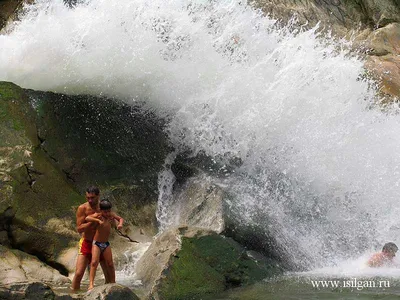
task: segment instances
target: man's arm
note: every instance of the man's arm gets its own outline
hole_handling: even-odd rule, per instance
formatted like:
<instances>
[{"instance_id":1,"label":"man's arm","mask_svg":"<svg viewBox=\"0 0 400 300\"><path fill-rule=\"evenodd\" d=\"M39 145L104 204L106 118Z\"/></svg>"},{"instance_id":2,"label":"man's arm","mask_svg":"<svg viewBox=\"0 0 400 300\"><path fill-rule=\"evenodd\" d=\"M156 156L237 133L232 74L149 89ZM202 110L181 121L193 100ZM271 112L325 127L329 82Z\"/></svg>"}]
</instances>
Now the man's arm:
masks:
<instances>
[{"instance_id":1,"label":"man's arm","mask_svg":"<svg viewBox=\"0 0 400 300\"><path fill-rule=\"evenodd\" d=\"M77 229L78 233L83 233L87 227L91 226L92 225L92 221L88 221L86 220L85 207L82 205L78 207L76 216L77 222Z\"/></svg>"},{"instance_id":2,"label":"man's arm","mask_svg":"<svg viewBox=\"0 0 400 300\"><path fill-rule=\"evenodd\" d=\"M122 227L124 220L123 218L119 216L114 213L113 212L112 217L119 222L117 226L117 228L119 231Z\"/></svg>"},{"instance_id":3,"label":"man's arm","mask_svg":"<svg viewBox=\"0 0 400 300\"><path fill-rule=\"evenodd\" d=\"M90 223L86 223L85 220L85 209L83 206L79 206L77 210L76 217L76 228L79 234L85 231L85 229L91 225Z\"/></svg>"}]
</instances>

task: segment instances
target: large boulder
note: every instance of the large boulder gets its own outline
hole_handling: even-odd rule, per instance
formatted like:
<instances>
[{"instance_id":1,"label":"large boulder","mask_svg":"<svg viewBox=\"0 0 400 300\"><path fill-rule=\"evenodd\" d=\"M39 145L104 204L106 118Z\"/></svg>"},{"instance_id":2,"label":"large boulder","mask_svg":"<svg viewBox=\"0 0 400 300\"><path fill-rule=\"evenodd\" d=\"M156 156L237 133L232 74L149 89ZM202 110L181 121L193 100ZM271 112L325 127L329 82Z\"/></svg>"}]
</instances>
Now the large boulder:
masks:
<instances>
[{"instance_id":1,"label":"large boulder","mask_svg":"<svg viewBox=\"0 0 400 300\"><path fill-rule=\"evenodd\" d=\"M368 37L367 46L371 54L367 59L366 67L371 71L372 77L376 79L380 84L380 92L384 95L392 95L400 97L400 23L392 23L384 27L376 30Z\"/></svg>"},{"instance_id":2,"label":"large boulder","mask_svg":"<svg viewBox=\"0 0 400 300\"><path fill-rule=\"evenodd\" d=\"M254 259L248 255L245 249L233 240L203 229L184 227L171 229L161 234L153 243L139 261L136 268L137 275L154 299L186 299L201 295L218 293L226 289L250 284L281 272L279 267L272 261Z\"/></svg>"},{"instance_id":3,"label":"large boulder","mask_svg":"<svg viewBox=\"0 0 400 300\"><path fill-rule=\"evenodd\" d=\"M368 48L371 54L377 56L382 56L390 54L400 53L400 23L392 23L382 28L380 28L371 33L368 42Z\"/></svg>"},{"instance_id":4,"label":"large boulder","mask_svg":"<svg viewBox=\"0 0 400 300\"><path fill-rule=\"evenodd\" d=\"M176 226L184 224L188 226L201 228L211 230L220 233L224 230L224 213L223 208L224 192L219 186L214 183L211 177L202 173L194 177L189 178L182 184L176 186L171 203L165 203L166 216L164 217L170 222L174 222L173 226Z\"/></svg>"},{"instance_id":5,"label":"large boulder","mask_svg":"<svg viewBox=\"0 0 400 300\"><path fill-rule=\"evenodd\" d=\"M65 276L66 270L56 260L62 249L71 244L77 237L72 224L68 233L64 232L58 233L49 229L48 223L52 218L73 220L75 207L82 201L82 197L69 184L65 175L55 167L40 146L40 142L37 136L37 130L35 125L36 115L24 90L11 83L0 82L0 221L1 243L37 256L37 257L60 270Z\"/></svg>"},{"instance_id":6,"label":"large boulder","mask_svg":"<svg viewBox=\"0 0 400 300\"><path fill-rule=\"evenodd\" d=\"M0 245L0 285L6 285L16 283L36 281L40 281L59 285L69 283L69 279L67 277L63 276L56 270L43 263L34 256L30 255L18 250L12 250Z\"/></svg>"}]
</instances>

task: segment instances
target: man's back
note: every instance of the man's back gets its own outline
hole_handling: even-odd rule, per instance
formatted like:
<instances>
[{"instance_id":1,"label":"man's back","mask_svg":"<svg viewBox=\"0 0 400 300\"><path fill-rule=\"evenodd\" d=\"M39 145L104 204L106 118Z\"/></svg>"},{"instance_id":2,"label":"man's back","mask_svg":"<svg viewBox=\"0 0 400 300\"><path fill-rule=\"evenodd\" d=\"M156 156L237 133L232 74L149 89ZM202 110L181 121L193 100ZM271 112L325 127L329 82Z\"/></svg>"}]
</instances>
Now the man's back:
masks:
<instances>
[{"instance_id":1,"label":"man's back","mask_svg":"<svg viewBox=\"0 0 400 300\"><path fill-rule=\"evenodd\" d=\"M390 264L391 260L386 257L384 253L380 252L378 253L376 253L369 259L368 264L371 267L381 267L385 265Z\"/></svg>"}]
</instances>

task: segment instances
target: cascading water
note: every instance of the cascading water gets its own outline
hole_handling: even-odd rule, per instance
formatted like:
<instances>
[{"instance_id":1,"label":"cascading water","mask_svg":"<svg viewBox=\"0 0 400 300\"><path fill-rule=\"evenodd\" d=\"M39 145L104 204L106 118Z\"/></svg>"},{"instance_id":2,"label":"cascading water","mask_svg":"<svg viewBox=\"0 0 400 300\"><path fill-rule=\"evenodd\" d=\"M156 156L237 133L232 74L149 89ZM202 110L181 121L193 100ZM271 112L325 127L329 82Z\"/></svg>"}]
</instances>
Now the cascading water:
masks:
<instances>
[{"instance_id":1,"label":"cascading water","mask_svg":"<svg viewBox=\"0 0 400 300\"><path fill-rule=\"evenodd\" d=\"M272 233L279 244L289 255L292 263L310 268L334 264L389 240L398 241L399 221L398 191L399 187L400 118L395 107L384 113L375 107L374 90L370 82L364 79L363 61L343 50L340 45L319 37L315 30L296 32L276 26L274 22L240 1L168 1L164 0L144 1L82 1L73 9L67 8L61 0L39 0L28 8L25 16L8 34L0 36L0 79L14 82L24 87L75 94L83 93L112 95L131 101L143 101L161 115L170 118L168 133L177 149L190 149L194 155L200 152L222 159L241 158L242 164L233 175L223 181L225 188L230 195L230 208L238 223L256 225ZM164 204L168 204L168 195L163 193ZM162 206L159 213L167 211L169 206ZM169 185L160 183L166 193Z\"/></svg>"}]
</instances>

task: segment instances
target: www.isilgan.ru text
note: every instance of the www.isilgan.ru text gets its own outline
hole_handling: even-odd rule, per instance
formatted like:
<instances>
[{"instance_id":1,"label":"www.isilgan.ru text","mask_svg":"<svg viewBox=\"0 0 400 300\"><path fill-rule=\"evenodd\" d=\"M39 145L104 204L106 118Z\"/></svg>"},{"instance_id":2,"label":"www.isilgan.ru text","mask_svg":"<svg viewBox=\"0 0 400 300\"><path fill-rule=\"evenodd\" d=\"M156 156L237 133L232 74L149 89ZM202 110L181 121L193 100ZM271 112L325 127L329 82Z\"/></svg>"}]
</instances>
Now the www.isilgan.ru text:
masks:
<instances>
[{"instance_id":1,"label":"www.isilgan.ru text","mask_svg":"<svg viewBox=\"0 0 400 300\"><path fill-rule=\"evenodd\" d=\"M311 285L312 283L313 288L320 289L333 288L348 288L355 289L359 291L368 288L390 288L390 281L386 280L360 280L356 278L352 278L348 280L311 280Z\"/></svg>"}]
</instances>

